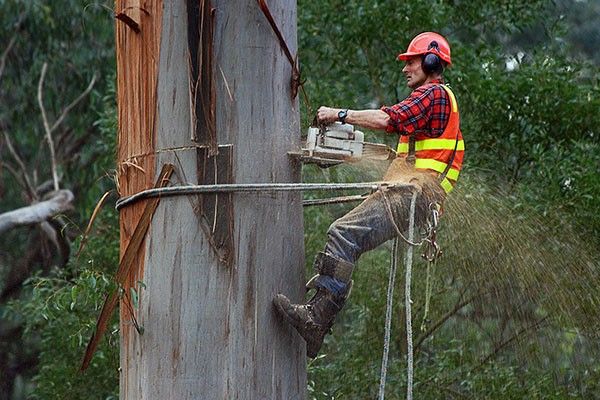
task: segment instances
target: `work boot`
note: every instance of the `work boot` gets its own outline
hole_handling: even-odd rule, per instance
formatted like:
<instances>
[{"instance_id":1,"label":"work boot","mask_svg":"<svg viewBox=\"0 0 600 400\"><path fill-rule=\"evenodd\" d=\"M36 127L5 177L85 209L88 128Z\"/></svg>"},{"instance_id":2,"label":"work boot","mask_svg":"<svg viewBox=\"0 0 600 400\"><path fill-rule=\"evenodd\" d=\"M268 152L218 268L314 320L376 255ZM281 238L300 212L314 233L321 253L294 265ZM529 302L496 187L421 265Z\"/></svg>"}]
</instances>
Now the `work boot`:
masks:
<instances>
[{"instance_id":1,"label":"work boot","mask_svg":"<svg viewBox=\"0 0 600 400\"><path fill-rule=\"evenodd\" d=\"M296 329L306 342L307 346L307 355L312 358L316 357L322 345L325 335L330 332L336 315L343 307L350 291L351 283L352 264L335 258L325 253L319 253L314 264L318 273L306 284L307 290L315 289L317 293L305 304L293 304L284 294L278 294L274 299L274 304L279 313Z\"/></svg>"}]
</instances>

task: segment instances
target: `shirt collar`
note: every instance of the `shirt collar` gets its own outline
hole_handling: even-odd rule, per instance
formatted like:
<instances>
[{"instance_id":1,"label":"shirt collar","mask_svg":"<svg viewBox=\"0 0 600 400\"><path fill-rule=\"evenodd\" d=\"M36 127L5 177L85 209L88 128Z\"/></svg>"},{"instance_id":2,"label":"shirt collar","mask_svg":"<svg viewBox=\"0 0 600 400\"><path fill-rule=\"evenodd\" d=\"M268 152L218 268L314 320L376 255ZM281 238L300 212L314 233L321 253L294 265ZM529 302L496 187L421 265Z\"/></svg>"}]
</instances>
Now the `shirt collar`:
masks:
<instances>
[{"instance_id":1,"label":"shirt collar","mask_svg":"<svg viewBox=\"0 0 600 400\"><path fill-rule=\"evenodd\" d=\"M443 78L438 78L440 79L433 79L428 83L431 84L442 84L444 83Z\"/></svg>"}]
</instances>

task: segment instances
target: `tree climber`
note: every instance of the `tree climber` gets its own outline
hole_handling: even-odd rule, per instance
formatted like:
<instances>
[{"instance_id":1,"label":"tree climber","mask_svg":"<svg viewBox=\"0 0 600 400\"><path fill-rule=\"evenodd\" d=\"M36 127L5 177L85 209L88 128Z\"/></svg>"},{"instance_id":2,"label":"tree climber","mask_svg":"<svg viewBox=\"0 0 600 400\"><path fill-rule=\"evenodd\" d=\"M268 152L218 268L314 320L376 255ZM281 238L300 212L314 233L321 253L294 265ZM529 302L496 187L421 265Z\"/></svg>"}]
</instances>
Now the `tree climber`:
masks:
<instances>
[{"instance_id":1,"label":"tree climber","mask_svg":"<svg viewBox=\"0 0 600 400\"><path fill-rule=\"evenodd\" d=\"M411 185L381 190L373 193L358 206L332 224L327 233L328 238L323 251L316 256L314 266L317 273L307 284L307 289L316 289L315 295L305 304L293 304L284 294L278 294L274 300L276 308L307 342L307 356L315 358L321 347L325 336L330 331L336 315L344 306L352 284L351 277L354 266L361 254L372 249L393 238L408 227L409 209L413 192L417 191L415 225L423 227L432 206L440 206L446 196L452 189L458 177L463 161L464 145L459 127L459 115L456 100L451 90L444 84L442 75L445 67L451 64L451 56L449 44L443 36L432 32L425 32L416 36L410 43L406 52L396 57L406 63L402 69L408 85L413 91L406 99L392 106L373 110L354 110L324 107L318 109L317 118L320 123L329 124L338 121L399 135L397 157L390 165L383 180Z\"/></svg>"}]
</instances>

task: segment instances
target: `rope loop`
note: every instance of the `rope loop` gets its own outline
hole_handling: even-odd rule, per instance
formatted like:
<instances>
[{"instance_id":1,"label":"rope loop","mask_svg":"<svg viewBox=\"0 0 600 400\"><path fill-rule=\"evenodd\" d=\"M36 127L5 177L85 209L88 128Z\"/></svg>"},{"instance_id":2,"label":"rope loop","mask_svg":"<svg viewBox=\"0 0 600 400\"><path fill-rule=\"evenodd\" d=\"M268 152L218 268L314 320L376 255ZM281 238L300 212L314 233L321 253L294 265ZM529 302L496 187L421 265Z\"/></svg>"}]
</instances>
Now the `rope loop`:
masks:
<instances>
[{"instance_id":1,"label":"rope loop","mask_svg":"<svg viewBox=\"0 0 600 400\"><path fill-rule=\"evenodd\" d=\"M268 183L224 184L188 185L146 189L132 195L120 198L116 203L116 209L119 210L138 201L149 198L183 195L235 193L245 192L249 193L272 192L307 191L326 191L349 190L355 189L360 190L369 190L374 191L400 187L408 187L412 185L395 183L381 182L365 182L363 183Z\"/></svg>"}]
</instances>

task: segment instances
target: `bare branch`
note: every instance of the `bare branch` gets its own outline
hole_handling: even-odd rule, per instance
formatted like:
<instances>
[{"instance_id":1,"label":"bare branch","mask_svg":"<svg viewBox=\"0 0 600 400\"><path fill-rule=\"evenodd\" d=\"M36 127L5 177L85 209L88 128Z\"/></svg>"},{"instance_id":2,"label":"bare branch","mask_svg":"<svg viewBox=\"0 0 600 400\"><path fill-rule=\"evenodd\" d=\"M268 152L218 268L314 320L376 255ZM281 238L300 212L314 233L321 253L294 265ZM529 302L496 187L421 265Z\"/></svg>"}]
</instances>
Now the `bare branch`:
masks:
<instances>
[{"instance_id":1,"label":"bare branch","mask_svg":"<svg viewBox=\"0 0 600 400\"><path fill-rule=\"evenodd\" d=\"M55 193L53 197L48 200L15 210L0 214L0 234L17 226L26 225L43 222L59 213L63 212L71 208L74 197L71 191L67 190L60 190Z\"/></svg>"},{"instance_id":2,"label":"bare branch","mask_svg":"<svg viewBox=\"0 0 600 400\"><path fill-rule=\"evenodd\" d=\"M428 328L418 339L414 347L415 350L418 350L426 339L431 335L438 329L449 319L457 313L464 307L472 302L476 299L482 295L479 292L462 302L462 296L460 297L454 307L445 314L437 321Z\"/></svg>"},{"instance_id":3,"label":"bare branch","mask_svg":"<svg viewBox=\"0 0 600 400\"><path fill-rule=\"evenodd\" d=\"M62 113L50 129L50 132L54 132L55 129L62 123L64 119L71 110L74 107L86 97L91 91L95 83L97 78L95 73L87 87L73 102L71 102L68 106L63 109Z\"/></svg>"},{"instance_id":4,"label":"bare branch","mask_svg":"<svg viewBox=\"0 0 600 400\"><path fill-rule=\"evenodd\" d=\"M58 235L56 231L51 224L46 221L42 221L39 225L39 227L43 233L54 246L60 253L61 247L59 241Z\"/></svg>"},{"instance_id":5,"label":"bare branch","mask_svg":"<svg viewBox=\"0 0 600 400\"><path fill-rule=\"evenodd\" d=\"M29 179L25 165L14 148L10 139L9 135L3 130L4 137L9 151L15 160L21 170L24 182L26 186L26 189L29 193L30 198L33 200L37 200L37 195L34 188Z\"/></svg>"},{"instance_id":6,"label":"bare branch","mask_svg":"<svg viewBox=\"0 0 600 400\"><path fill-rule=\"evenodd\" d=\"M46 138L49 147L51 159L51 165L52 173L54 184L54 189L59 191L59 186L57 170L56 158L54 149L54 145L51 133L52 131L49 124L43 102L43 85L48 65L46 61L43 65L38 84L38 88L37 97L42 116L43 123L46 134Z\"/></svg>"},{"instance_id":7,"label":"bare branch","mask_svg":"<svg viewBox=\"0 0 600 400\"><path fill-rule=\"evenodd\" d=\"M516 340L530 331L534 331L543 326L544 322L550 317L546 316L534 322L534 323L521 329L512 336L511 337L496 345L494 349L485 357L481 359L479 364L471 369L470 374L483 366L491 359L497 355L503 349Z\"/></svg>"},{"instance_id":8,"label":"bare branch","mask_svg":"<svg viewBox=\"0 0 600 400\"><path fill-rule=\"evenodd\" d=\"M53 190L53 181L51 180L47 180L37 186L35 190L39 197L42 197L49 192Z\"/></svg>"},{"instance_id":9,"label":"bare branch","mask_svg":"<svg viewBox=\"0 0 600 400\"><path fill-rule=\"evenodd\" d=\"M40 76L38 87L38 101L42 116L43 124L50 152L51 160L52 174L54 186L54 190L59 190L59 181L57 171L57 160L54 142L51 134L60 126L70 111L86 97L92 90L97 78L95 73L87 87L79 96L64 108L56 121L50 126L43 102L43 85L47 69L47 63L44 63Z\"/></svg>"},{"instance_id":10,"label":"bare branch","mask_svg":"<svg viewBox=\"0 0 600 400\"><path fill-rule=\"evenodd\" d=\"M3 72L6 64L6 60L10 52L16 41L17 35L15 35L17 34L13 35L8 44L6 48L0 57L0 79L2 78Z\"/></svg>"},{"instance_id":11,"label":"bare branch","mask_svg":"<svg viewBox=\"0 0 600 400\"><path fill-rule=\"evenodd\" d=\"M27 187L24 181L22 176L16 170L13 166L5 162L0 162L0 169L4 168L12 175L13 175L17 182L23 189L23 190L27 191Z\"/></svg>"}]
</instances>

